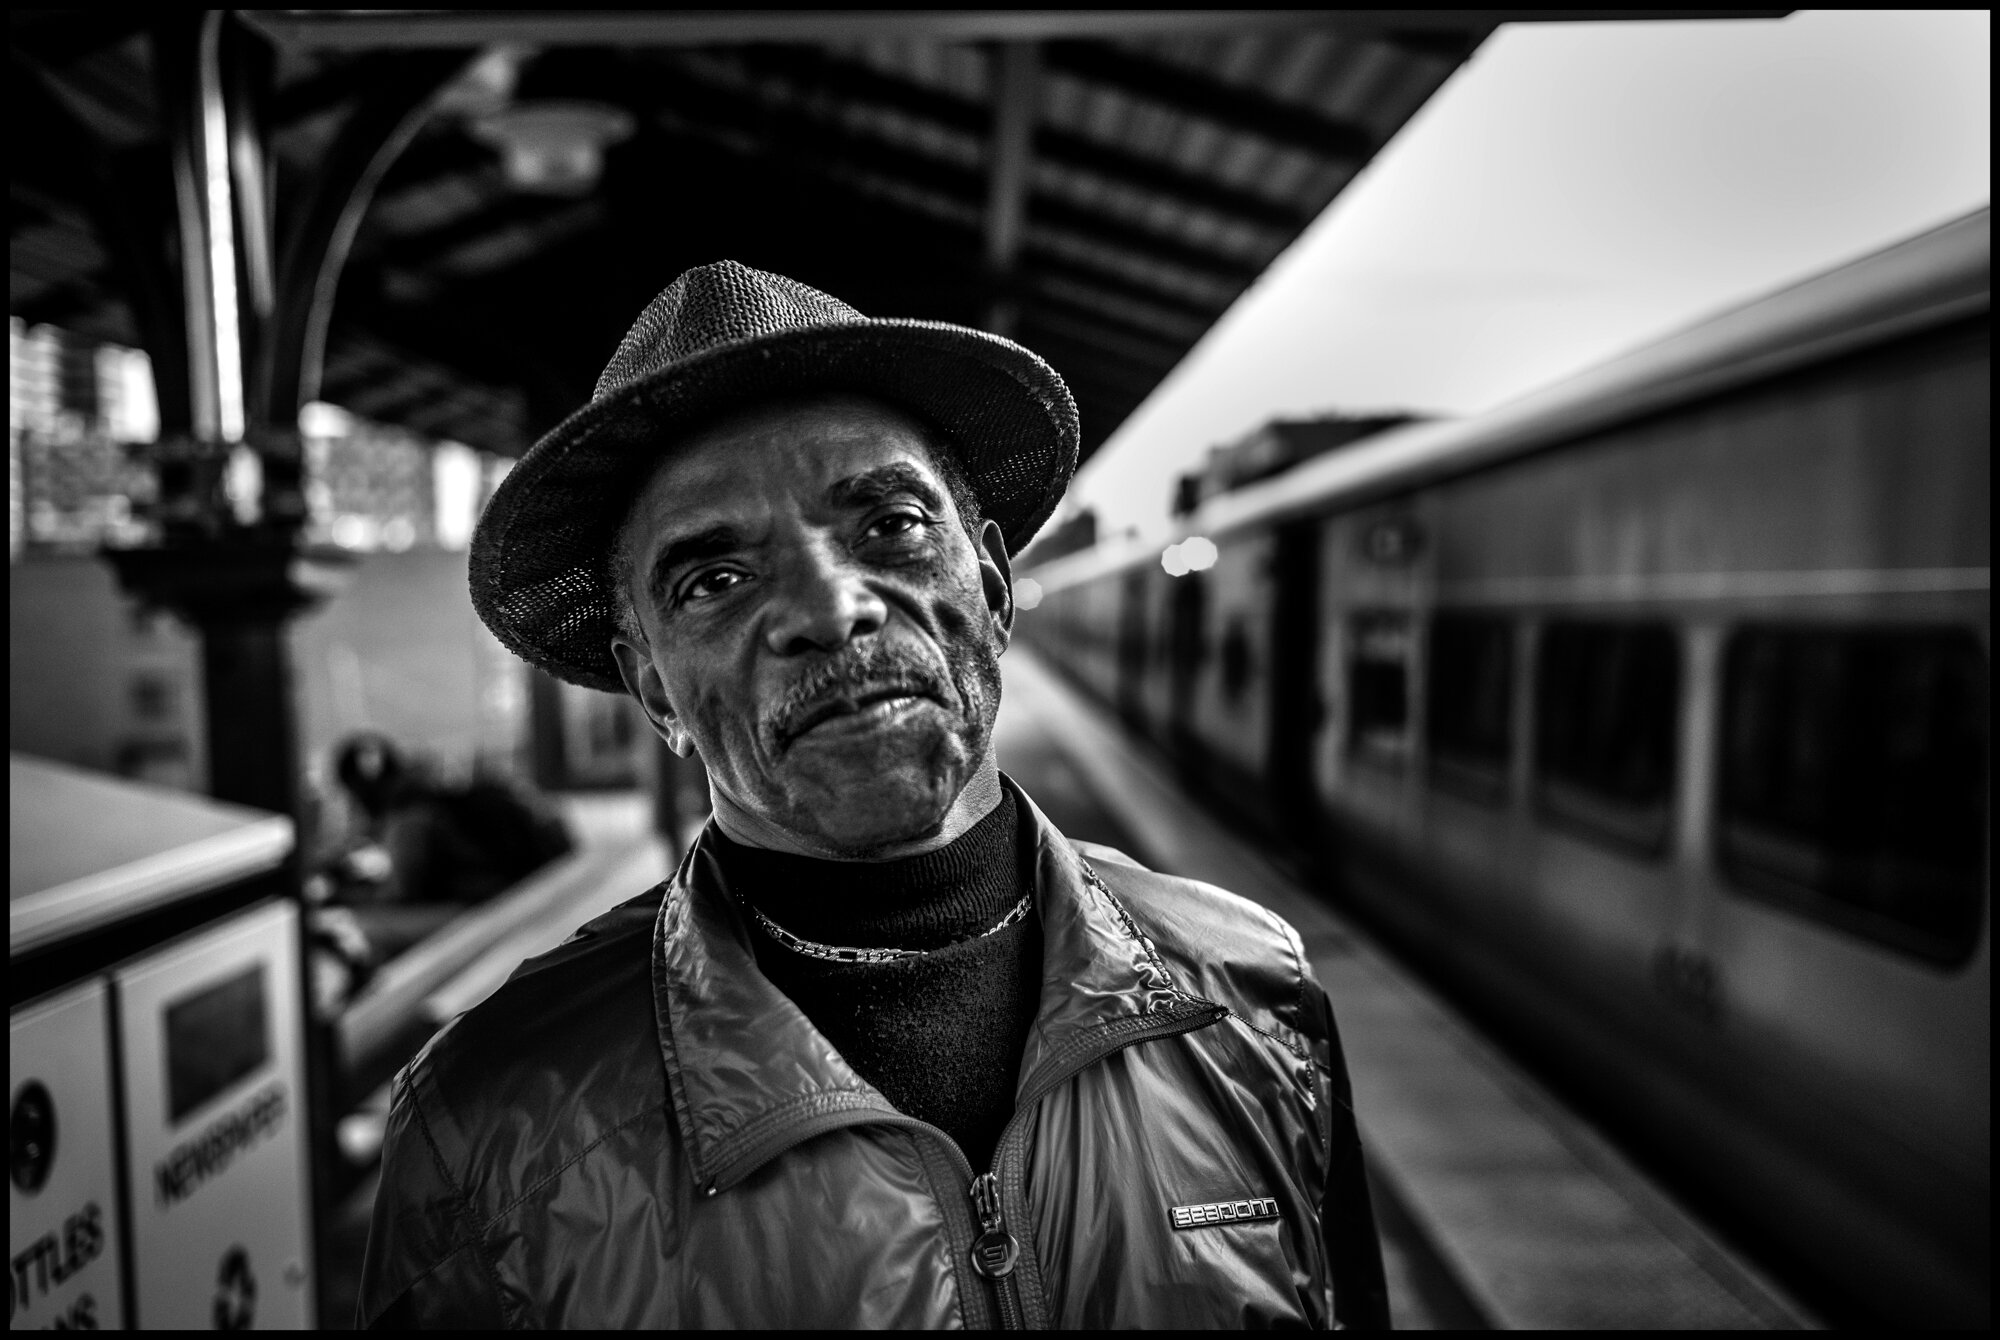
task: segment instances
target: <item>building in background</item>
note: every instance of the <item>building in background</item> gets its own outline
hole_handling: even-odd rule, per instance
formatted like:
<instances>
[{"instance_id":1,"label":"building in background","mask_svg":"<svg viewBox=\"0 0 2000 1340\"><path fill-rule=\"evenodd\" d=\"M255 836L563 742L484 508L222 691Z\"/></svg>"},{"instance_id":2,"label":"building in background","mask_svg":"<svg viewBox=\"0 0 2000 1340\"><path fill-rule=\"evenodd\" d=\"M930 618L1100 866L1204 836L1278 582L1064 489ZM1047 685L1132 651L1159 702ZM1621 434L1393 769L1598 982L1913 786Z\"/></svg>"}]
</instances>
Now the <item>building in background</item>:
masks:
<instances>
[{"instance_id":1,"label":"building in background","mask_svg":"<svg viewBox=\"0 0 2000 1340\"><path fill-rule=\"evenodd\" d=\"M49 326L28 327L10 316L10 421L9 426L10 560L18 559L29 546L58 551L88 551L103 543L136 543L143 531L137 515L152 499L153 475L135 449L156 439L159 424L149 365L144 352L82 340Z\"/></svg>"},{"instance_id":2,"label":"building in background","mask_svg":"<svg viewBox=\"0 0 2000 1340\"><path fill-rule=\"evenodd\" d=\"M330 404L313 403L300 416L306 456L307 539L360 556L345 591L291 627L301 749L310 794L333 801L330 754L343 737L362 728L385 732L431 760L449 777L485 771L532 774L546 785L632 785L637 727L624 700L537 680L486 631L467 600L467 553L478 512L512 463L506 458L366 420ZM207 784L199 641L172 617L144 610L119 588L99 549L148 539L154 475L146 455L159 433L149 362L141 353L10 320L10 749L195 791ZM236 473L230 488L254 497L255 481Z\"/></svg>"},{"instance_id":3,"label":"building in background","mask_svg":"<svg viewBox=\"0 0 2000 1340\"><path fill-rule=\"evenodd\" d=\"M143 351L90 341L50 326L33 326L10 317L10 560L29 554L92 553L102 546L141 543L149 536L148 511L156 490L147 450L158 438L159 420L149 359ZM375 423L330 404L314 402L299 417L307 457L308 540L359 552L405 552L419 547L464 552L479 512L512 461L458 443L429 440L406 429Z\"/></svg>"}]
</instances>

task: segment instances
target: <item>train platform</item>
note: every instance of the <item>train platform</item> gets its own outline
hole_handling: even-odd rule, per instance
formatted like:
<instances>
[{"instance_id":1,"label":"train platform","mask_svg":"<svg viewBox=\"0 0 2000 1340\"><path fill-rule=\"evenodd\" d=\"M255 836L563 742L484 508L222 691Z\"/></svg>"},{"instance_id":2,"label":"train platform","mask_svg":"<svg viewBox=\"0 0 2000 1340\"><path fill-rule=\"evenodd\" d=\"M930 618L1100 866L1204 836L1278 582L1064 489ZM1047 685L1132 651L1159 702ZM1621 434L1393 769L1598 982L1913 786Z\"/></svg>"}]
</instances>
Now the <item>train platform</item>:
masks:
<instances>
[{"instance_id":1,"label":"train platform","mask_svg":"<svg viewBox=\"0 0 2000 1340\"><path fill-rule=\"evenodd\" d=\"M1032 652L1018 646L1004 659L1005 695L996 738L1001 764L1069 836L1116 846L1146 864L1220 885L1268 906L1296 926L1341 1026L1382 1234L1394 1322L1400 1329L1803 1328L1817 1321L1506 1057L1360 928L1186 795L1163 764ZM667 874L667 848L649 833L641 794L562 796L561 802L581 840L579 852L507 896L499 906L394 965L345 1026L366 1034L375 1016L415 1017L432 1029L486 997L524 959L554 947L576 926ZM325 1216L319 1315L328 1328L350 1326L375 1185L372 1173ZM346 1118L340 1136L351 1157L364 1160L388 1105L385 1085Z\"/></svg>"},{"instance_id":2,"label":"train platform","mask_svg":"<svg viewBox=\"0 0 2000 1340\"><path fill-rule=\"evenodd\" d=\"M1512 1062L1359 927L1186 796L1164 765L1032 652L1017 646L1004 658L1005 696L996 737L1001 764L1070 837L1113 844L1152 867L1211 882L1266 905L1296 926L1340 1025L1382 1231L1394 1322L1401 1329L1813 1329L1817 1319L1676 1202L1601 1135Z\"/></svg>"},{"instance_id":3,"label":"train platform","mask_svg":"<svg viewBox=\"0 0 2000 1340\"><path fill-rule=\"evenodd\" d=\"M346 1013L338 1027L343 1053L352 1057L391 1047L397 1056L415 1050L407 1039L397 1047L391 1036L411 1024L428 1033L495 992L521 962L556 947L576 928L668 876L672 865L666 844L650 830L649 799L639 790L565 793L553 797L577 840L577 850L391 963ZM322 1216L318 1313L322 1330L353 1327L364 1251L380 1171L372 1165L379 1152L389 1104L389 1085L383 1082L342 1117L337 1134L343 1157L369 1171Z\"/></svg>"}]
</instances>

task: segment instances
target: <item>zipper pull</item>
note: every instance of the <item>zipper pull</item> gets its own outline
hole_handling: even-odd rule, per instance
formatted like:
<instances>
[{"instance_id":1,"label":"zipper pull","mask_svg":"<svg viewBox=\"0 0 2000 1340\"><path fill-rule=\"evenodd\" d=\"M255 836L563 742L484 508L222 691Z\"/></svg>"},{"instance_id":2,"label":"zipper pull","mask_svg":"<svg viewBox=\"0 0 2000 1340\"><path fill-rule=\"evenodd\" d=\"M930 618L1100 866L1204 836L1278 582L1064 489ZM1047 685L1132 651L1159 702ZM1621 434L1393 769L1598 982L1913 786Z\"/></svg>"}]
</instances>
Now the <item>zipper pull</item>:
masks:
<instances>
[{"instance_id":1,"label":"zipper pull","mask_svg":"<svg viewBox=\"0 0 2000 1340\"><path fill-rule=\"evenodd\" d=\"M1018 1259L1018 1242L1006 1231L1002 1215L997 1177L989 1172L973 1178L969 1192L983 1229L970 1251L975 1270L988 1278L998 1280L1011 1274Z\"/></svg>"}]
</instances>

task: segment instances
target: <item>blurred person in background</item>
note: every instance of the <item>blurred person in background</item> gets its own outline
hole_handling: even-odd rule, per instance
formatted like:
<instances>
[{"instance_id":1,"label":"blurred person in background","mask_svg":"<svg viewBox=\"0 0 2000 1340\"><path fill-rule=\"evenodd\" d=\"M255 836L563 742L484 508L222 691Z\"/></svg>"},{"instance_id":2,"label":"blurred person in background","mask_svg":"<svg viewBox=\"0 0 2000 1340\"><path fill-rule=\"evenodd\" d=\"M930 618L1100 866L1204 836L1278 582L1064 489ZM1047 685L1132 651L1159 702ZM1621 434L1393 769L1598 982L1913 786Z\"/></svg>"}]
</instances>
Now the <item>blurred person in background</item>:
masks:
<instances>
[{"instance_id":1,"label":"blurred person in background","mask_svg":"<svg viewBox=\"0 0 2000 1340\"><path fill-rule=\"evenodd\" d=\"M461 784L445 783L379 733L361 733L344 741L336 754L336 776L363 816L366 841L350 849L334 865L337 881L353 902L475 904L484 902L575 847L566 823L539 797L528 794L518 785L480 776Z\"/></svg>"},{"instance_id":2,"label":"blurred person in background","mask_svg":"<svg viewBox=\"0 0 2000 1340\"><path fill-rule=\"evenodd\" d=\"M473 541L473 603L504 645L563 680L633 697L669 748L706 764L714 814L673 878L591 923L438 1034L396 1079L357 1319L370 1327L1384 1326L1383 1272L1341 1051L1328 1004L1290 926L1229 892L1148 871L1115 850L1067 840L996 765L992 734L1014 614L1009 564L1062 498L1077 457L1075 402L1049 365L1011 340L941 322L876 320L798 282L725 261L684 273L642 313L586 406L530 449L493 496Z\"/></svg>"},{"instance_id":3,"label":"blurred person in background","mask_svg":"<svg viewBox=\"0 0 2000 1340\"><path fill-rule=\"evenodd\" d=\"M573 834L545 799L517 783L476 775L468 783L447 783L381 733L365 732L348 737L336 750L334 772L361 820L345 838L335 838L306 883L313 1002L318 1017L334 1018L363 990L381 965L431 935L472 906L483 903L574 848Z\"/></svg>"}]
</instances>

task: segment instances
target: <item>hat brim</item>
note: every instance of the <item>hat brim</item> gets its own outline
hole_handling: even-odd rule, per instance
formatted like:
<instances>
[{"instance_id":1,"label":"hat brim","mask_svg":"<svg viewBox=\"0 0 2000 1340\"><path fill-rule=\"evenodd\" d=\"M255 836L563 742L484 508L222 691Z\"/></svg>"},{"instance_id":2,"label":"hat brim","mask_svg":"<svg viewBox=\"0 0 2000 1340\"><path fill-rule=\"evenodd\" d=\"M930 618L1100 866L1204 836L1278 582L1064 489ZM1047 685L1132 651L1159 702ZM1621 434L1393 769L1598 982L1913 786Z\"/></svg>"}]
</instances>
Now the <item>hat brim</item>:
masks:
<instances>
[{"instance_id":1,"label":"hat brim","mask_svg":"<svg viewBox=\"0 0 2000 1340\"><path fill-rule=\"evenodd\" d=\"M605 394L558 425L525 453L494 493L472 538L470 596L482 619L508 649L566 682L616 693L624 689L609 647L616 619L607 555L629 506L674 441L721 414L780 397L839 391L872 394L911 411L943 431L986 515L1000 526L1010 555L1029 541L1058 505L1075 467L1079 436L1075 404L1061 378L1031 350L984 332L937 322L867 319L784 330L711 349Z\"/></svg>"}]
</instances>

